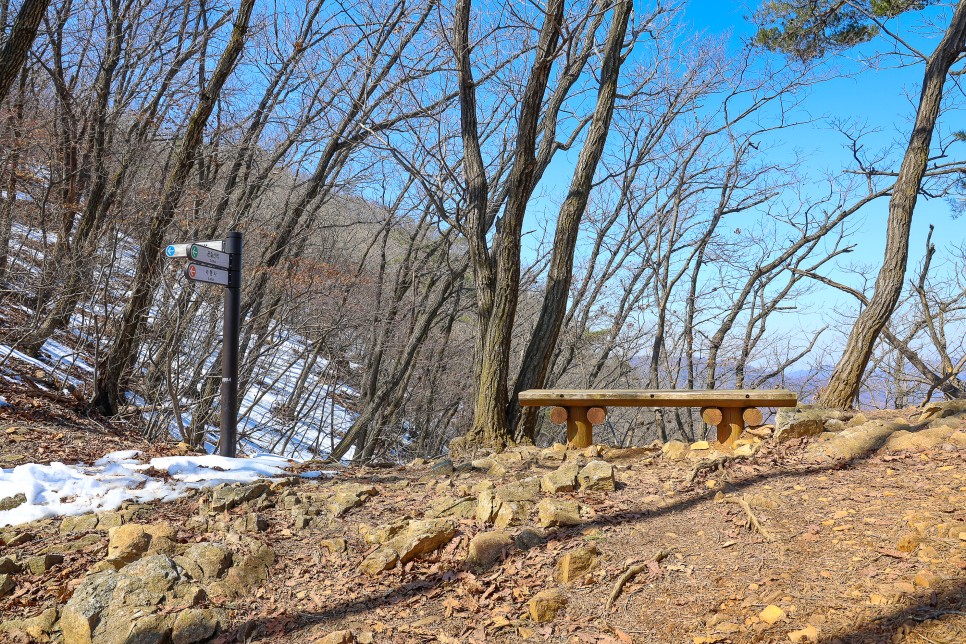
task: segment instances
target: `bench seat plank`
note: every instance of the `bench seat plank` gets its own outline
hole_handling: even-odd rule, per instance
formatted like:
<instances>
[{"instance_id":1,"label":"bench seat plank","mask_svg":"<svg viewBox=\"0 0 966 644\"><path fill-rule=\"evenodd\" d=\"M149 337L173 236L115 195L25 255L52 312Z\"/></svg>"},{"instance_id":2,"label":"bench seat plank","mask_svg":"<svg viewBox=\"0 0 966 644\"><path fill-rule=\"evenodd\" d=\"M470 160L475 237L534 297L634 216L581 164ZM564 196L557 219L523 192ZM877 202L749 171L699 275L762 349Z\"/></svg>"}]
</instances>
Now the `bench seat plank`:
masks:
<instances>
[{"instance_id":1,"label":"bench seat plank","mask_svg":"<svg viewBox=\"0 0 966 644\"><path fill-rule=\"evenodd\" d=\"M797 394L784 389L764 390L565 390L561 389L545 390L534 389L521 392L519 398L520 406L592 406L615 407L623 406L666 407L794 407L797 403Z\"/></svg>"}]
</instances>

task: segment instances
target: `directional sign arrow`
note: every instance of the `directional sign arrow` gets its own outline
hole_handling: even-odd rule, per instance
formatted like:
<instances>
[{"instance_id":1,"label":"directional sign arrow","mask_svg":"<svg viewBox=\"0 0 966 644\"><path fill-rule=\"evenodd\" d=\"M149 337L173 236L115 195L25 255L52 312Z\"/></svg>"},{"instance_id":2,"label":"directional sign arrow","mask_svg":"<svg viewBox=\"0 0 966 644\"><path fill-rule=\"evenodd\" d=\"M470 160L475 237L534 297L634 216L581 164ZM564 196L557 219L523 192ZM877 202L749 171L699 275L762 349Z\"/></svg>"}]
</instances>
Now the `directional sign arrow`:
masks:
<instances>
[{"instance_id":1,"label":"directional sign arrow","mask_svg":"<svg viewBox=\"0 0 966 644\"><path fill-rule=\"evenodd\" d=\"M185 270L186 277L194 281L225 286L229 286L229 275L228 271L208 266L202 264L190 263Z\"/></svg>"},{"instance_id":2,"label":"directional sign arrow","mask_svg":"<svg viewBox=\"0 0 966 644\"><path fill-rule=\"evenodd\" d=\"M171 244L166 247L165 253L168 258L180 258L189 256L190 246L195 245L201 246L221 251L223 248L223 240L207 240L203 241Z\"/></svg>"},{"instance_id":3,"label":"directional sign arrow","mask_svg":"<svg viewBox=\"0 0 966 644\"><path fill-rule=\"evenodd\" d=\"M191 244L189 251L189 255L192 259L204 264L227 269L230 265L231 255L227 253L197 244Z\"/></svg>"}]
</instances>

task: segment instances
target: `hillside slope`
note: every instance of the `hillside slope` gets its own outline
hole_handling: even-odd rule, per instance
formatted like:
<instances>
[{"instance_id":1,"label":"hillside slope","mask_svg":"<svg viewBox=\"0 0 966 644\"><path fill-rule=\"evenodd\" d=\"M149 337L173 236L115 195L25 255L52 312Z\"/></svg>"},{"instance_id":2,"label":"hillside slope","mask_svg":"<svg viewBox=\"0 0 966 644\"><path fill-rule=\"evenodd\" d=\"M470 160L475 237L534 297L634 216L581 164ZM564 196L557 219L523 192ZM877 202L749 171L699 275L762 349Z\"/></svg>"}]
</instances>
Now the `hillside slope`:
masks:
<instances>
[{"instance_id":1,"label":"hillside slope","mask_svg":"<svg viewBox=\"0 0 966 644\"><path fill-rule=\"evenodd\" d=\"M330 478L288 477L193 492L171 503L127 504L115 512L47 520L2 529L0 637L8 641L341 642L960 642L966 640L966 425L963 405L827 420L822 434L778 441L766 426L739 447L736 458L722 459L704 445L669 444L622 450L596 446L582 452L527 447L461 461L416 462L406 467L344 468ZM43 447L60 460L91 458L78 421L30 419L23 398L0 412L0 430L7 436L29 436L31 454ZM135 439L105 428L104 447L147 447ZM5 468L23 460L11 456L27 439L0 447ZM292 475L319 467L305 462L291 467Z\"/></svg>"}]
</instances>

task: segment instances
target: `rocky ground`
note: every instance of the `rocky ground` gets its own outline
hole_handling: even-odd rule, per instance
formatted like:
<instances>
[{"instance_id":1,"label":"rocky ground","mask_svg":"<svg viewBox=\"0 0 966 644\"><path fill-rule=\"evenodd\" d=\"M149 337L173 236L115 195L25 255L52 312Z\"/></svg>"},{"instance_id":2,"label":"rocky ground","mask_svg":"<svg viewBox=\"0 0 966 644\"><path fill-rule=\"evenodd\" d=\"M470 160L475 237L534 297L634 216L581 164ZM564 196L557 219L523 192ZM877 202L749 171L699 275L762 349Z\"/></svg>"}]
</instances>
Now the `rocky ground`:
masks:
<instances>
[{"instance_id":1,"label":"rocky ground","mask_svg":"<svg viewBox=\"0 0 966 644\"><path fill-rule=\"evenodd\" d=\"M949 403L916 410L853 415L809 409L780 415L777 428L760 427L727 456L705 443L675 443L623 450L597 446L581 451L529 448L393 467L346 468L330 479L289 478L203 490L174 502L124 506L118 511L0 528L0 640L87 642L673 642L966 642L966 403ZM25 398L0 411L0 431L9 438L0 449L3 467L30 460L85 460L119 447L148 447L123 431L80 418L30 418ZM153 446L156 454L179 448ZM295 470L321 469L310 462Z\"/></svg>"}]
</instances>

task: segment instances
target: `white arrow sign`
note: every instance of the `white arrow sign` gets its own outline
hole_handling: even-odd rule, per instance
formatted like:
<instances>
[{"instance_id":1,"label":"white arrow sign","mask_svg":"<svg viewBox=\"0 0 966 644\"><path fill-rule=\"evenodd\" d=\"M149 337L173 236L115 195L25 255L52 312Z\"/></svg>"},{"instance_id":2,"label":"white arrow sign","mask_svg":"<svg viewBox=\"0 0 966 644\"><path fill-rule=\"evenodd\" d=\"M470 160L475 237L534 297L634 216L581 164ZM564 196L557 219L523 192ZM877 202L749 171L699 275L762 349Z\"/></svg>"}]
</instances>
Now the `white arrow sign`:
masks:
<instances>
[{"instance_id":1,"label":"white arrow sign","mask_svg":"<svg viewBox=\"0 0 966 644\"><path fill-rule=\"evenodd\" d=\"M168 245L165 250L165 253L168 258L174 258L189 257L190 248L193 244L221 251L223 248L223 240L208 240L203 241L184 243L179 243Z\"/></svg>"},{"instance_id":2,"label":"white arrow sign","mask_svg":"<svg viewBox=\"0 0 966 644\"><path fill-rule=\"evenodd\" d=\"M229 275L228 271L199 264L191 263L185 268L185 276L194 281L225 286L229 285Z\"/></svg>"},{"instance_id":3,"label":"white arrow sign","mask_svg":"<svg viewBox=\"0 0 966 644\"><path fill-rule=\"evenodd\" d=\"M189 254L190 258L204 264L227 269L230 265L231 254L196 244L192 244L189 250Z\"/></svg>"}]
</instances>

